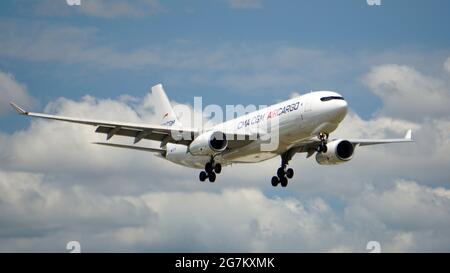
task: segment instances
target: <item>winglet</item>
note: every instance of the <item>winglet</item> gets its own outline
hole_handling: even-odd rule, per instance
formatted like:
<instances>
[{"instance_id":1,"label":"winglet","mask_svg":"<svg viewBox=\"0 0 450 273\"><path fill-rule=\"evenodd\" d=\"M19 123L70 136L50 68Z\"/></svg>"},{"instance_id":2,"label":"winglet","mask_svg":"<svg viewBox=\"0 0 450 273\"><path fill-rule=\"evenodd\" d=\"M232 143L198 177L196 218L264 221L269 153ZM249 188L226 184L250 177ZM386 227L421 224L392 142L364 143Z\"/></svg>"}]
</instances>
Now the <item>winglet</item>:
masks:
<instances>
[{"instance_id":1,"label":"winglet","mask_svg":"<svg viewBox=\"0 0 450 273\"><path fill-rule=\"evenodd\" d=\"M407 140L412 140L412 131L410 128L406 133L404 138Z\"/></svg>"},{"instance_id":2,"label":"winglet","mask_svg":"<svg viewBox=\"0 0 450 273\"><path fill-rule=\"evenodd\" d=\"M10 102L10 104L15 110L18 114L24 115L28 115L28 112L23 109L14 103L12 102Z\"/></svg>"}]
</instances>

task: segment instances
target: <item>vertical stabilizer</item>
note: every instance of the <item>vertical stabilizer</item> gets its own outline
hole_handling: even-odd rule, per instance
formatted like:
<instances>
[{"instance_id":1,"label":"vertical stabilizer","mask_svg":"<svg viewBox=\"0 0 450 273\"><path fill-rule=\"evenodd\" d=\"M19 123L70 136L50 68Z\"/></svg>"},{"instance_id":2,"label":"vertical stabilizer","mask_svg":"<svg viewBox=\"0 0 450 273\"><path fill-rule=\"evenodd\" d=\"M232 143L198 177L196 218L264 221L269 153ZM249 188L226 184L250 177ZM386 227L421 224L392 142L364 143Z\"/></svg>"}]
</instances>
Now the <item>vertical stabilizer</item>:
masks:
<instances>
[{"instance_id":1,"label":"vertical stabilizer","mask_svg":"<svg viewBox=\"0 0 450 273\"><path fill-rule=\"evenodd\" d=\"M156 101L155 111L157 115L160 115L161 121L160 125L169 126L181 126L181 124L177 118L168 98L161 84L160 84L153 86L151 89L153 94Z\"/></svg>"}]
</instances>

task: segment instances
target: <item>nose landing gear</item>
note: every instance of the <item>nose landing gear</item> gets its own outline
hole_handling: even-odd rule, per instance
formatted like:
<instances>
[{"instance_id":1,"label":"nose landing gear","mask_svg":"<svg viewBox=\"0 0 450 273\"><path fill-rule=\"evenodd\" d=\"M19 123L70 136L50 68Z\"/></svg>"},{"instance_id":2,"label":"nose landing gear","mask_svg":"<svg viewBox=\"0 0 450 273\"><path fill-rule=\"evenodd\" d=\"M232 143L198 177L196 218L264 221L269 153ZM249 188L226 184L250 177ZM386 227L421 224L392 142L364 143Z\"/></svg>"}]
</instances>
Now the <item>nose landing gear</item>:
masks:
<instances>
[{"instance_id":1,"label":"nose landing gear","mask_svg":"<svg viewBox=\"0 0 450 273\"><path fill-rule=\"evenodd\" d=\"M320 141L320 144L316 147L316 151L319 153L326 153L327 151L327 145L326 145L328 140L329 134L327 133L319 133L318 137Z\"/></svg>"},{"instance_id":2,"label":"nose landing gear","mask_svg":"<svg viewBox=\"0 0 450 273\"><path fill-rule=\"evenodd\" d=\"M215 182L216 178L216 174L220 174L222 169L222 167L220 163L215 163L213 158L211 158L211 161L205 164L205 171L201 171L199 175L199 179L202 183L203 182L208 178L208 179L211 183Z\"/></svg>"}]
</instances>

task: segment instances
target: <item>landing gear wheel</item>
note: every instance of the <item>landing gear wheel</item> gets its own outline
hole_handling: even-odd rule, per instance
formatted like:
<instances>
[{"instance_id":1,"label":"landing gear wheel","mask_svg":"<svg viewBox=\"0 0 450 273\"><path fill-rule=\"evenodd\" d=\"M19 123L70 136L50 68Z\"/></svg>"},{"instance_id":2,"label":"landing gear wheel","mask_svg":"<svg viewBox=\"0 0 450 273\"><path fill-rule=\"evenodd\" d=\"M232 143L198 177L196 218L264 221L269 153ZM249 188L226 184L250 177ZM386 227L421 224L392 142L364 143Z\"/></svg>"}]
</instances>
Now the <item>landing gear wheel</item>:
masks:
<instances>
[{"instance_id":1,"label":"landing gear wheel","mask_svg":"<svg viewBox=\"0 0 450 273\"><path fill-rule=\"evenodd\" d=\"M326 153L327 151L327 147L325 143L323 143L321 149L322 153Z\"/></svg>"},{"instance_id":2,"label":"landing gear wheel","mask_svg":"<svg viewBox=\"0 0 450 273\"><path fill-rule=\"evenodd\" d=\"M277 171L277 175L280 179L285 176L285 169L282 167L280 167Z\"/></svg>"},{"instance_id":3,"label":"landing gear wheel","mask_svg":"<svg viewBox=\"0 0 450 273\"><path fill-rule=\"evenodd\" d=\"M209 162L205 164L205 170L208 174L209 173L213 172L213 166L211 162Z\"/></svg>"},{"instance_id":4,"label":"landing gear wheel","mask_svg":"<svg viewBox=\"0 0 450 273\"><path fill-rule=\"evenodd\" d=\"M222 167L220 163L216 163L214 167L214 171L215 173L220 174L222 169Z\"/></svg>"},{"instance_id":5,"label":"landing gear wheel","mask_svg":"<svg viewBox=\"0 0 450 273\"><path fill-rule=\"evenodd\" d=\"M327 147L325 143L322 143L318 145L316 149L317 152L326 153L327 151Z\"/></svg>"},{"instance_id":6,"label":"landing gear wheel","mask_svg":"<svg viewBox=\"0 0 450 273\"><path fill-rule=\"evenodd\" d=\"M282 187L286 187L288 184L288 179L286 177L282 177L280 180L280 183Z\"/></svg>"},{"instance_id":7,"label":"landing gear wheel","mask_svg":"<svg viewBox=\"0 0 450 273\"><path fill-rule=\"evenodd\" d=\"M199 178L201 182L204 182L206 179L208 175L207 174L205 171L201 171L199 175Z\"/></svg>"},{"instance_id":8,"label":"landing gear wheel","mask_svg":"<svg viewBox=\"0 0 450 273\"><path fill-rule=\"evenodd\" d=\"M294 175L294 172L292 168L288 168L290 169L287 169L286 174L287 178L291 179Z\"/></svg>"},{"instance_id":9,"label":"landing gear wheel","mask_svg":"<svg viewBox=\"0 0 450 273\"><path fill-rule=\"evenodd\" d=\"M286 187L288 184L288 179L290 179L294 176L294 172L292 168L287 169L289 162L295 154L299 152L300 151L296 148L292 148L281 154L281 166L277 169L276 176L273 176L271 181L272 185L272 186L276 187L280 183L282 187Z\"/></svg>"},{"instance_id":10,"label":"landing gear wheel","mask_svg":"<svg viewBox=\"0 0 450 273\"><path fill-rule=\"evenodd\" d=\"M276 187L280 181L278 177L277 176L273 176L271 180L271 183L273 187Z\"/></svg>"},{"instance_id":11,"label":"landing gear wheel","mask_svg":"<svg viewBox=\"0 0 450 273\"><path fill-rule=\"evenodd\" d=\"M316 151L320 153L326 153L327 151L327 146L326 146L328 138L329 138L329 134L327 133L319 133L318 138L320 139L321 143L316 147Z\"/></svg>"},{"instance_id":12,"label":"landing gear wheel","mask_svg":"<svg viewBox=\"0 0 450 273\"><path fill-rule=\"evenodd\" d=\"M213 172L212 172L208 174L208 178L211 183L215 182L216 178L216 174Z\"/></svg>"}]
</instances>

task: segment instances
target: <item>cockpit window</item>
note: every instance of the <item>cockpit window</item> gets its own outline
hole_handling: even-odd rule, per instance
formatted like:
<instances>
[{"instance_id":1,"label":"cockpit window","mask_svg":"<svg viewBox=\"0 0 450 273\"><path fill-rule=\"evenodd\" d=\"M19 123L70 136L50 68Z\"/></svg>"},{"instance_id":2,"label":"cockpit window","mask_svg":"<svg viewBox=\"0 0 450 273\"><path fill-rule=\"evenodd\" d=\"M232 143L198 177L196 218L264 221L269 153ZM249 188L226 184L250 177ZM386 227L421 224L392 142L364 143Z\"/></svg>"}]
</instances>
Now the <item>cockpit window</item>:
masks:
<instances>
[{"instance_id":1,"label":"cockpit window","mask_svg":"<svg viewBox=\"0 0 450 273\"><path fill-rule=\"evenodd\" d=\"M326 102L324 101L337 100L344 100L344 98L339 96L326 96L328 97L323 97L319 100Z\"/></svg>"}]
</instances>

